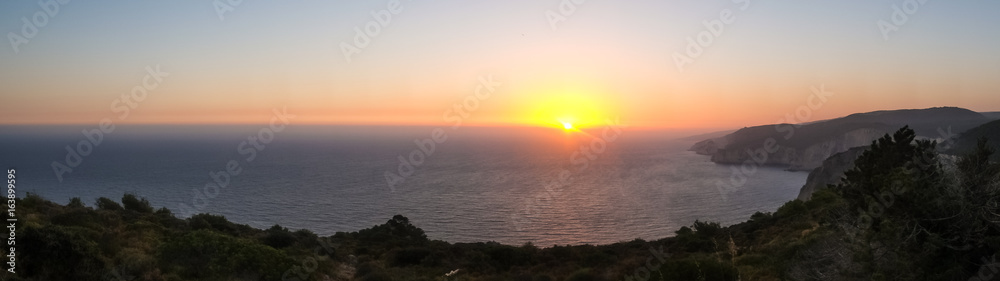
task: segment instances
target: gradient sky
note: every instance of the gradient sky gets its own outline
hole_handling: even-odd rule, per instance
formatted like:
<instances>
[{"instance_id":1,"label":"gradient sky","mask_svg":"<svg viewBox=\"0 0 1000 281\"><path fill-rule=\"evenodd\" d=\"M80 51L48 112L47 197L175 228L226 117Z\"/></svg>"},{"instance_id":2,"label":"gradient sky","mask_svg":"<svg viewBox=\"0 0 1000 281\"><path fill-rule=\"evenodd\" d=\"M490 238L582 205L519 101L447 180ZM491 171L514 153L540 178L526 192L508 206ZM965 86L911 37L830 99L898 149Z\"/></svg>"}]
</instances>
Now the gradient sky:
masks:
<instances>
[{"instance_id":1,"label":"gradient sky","mask_svg":"<svg viewBox=\"0 0 1000 281\"><path fill-rule=\"evenodd\" d=\"M614 117L629 125L673 128L738 127L773 123L806 104L812 87L821 85L836 94L808 117L813 121L857 112L887 109L957 106L979 111L1000 111L1000 22L998 1L927 1L885 40L877 24L880 19L892 23L893 5L902 6L905 1L841 0L837 1L753 0L746 11L730 0L650 1L586 1L553 30L545 11L558 11L561 1L401 1L402 10L349 64L340 49L341 42L353 42L355 29L373 20L371 11L384 9L389 1L244 1L220 19L211 1L73 1L66 4L15 53L8 34L21 34L23 22L42 10L36 1L0 1L0 28L6 40L0 46L0 124L95 124L104 117L119 123L265 123L274 108L286 108L303 124L446 124L444 112L473 94L482 75L504 84L464 121L469 125L549 125L559 118L573 118L583 126ZM674 65L673 53L684 53L690 38L706 30L703 21L717 19L722 10L731 9L736 19L682 72ZM171 75L124 119L110 109L112 102L141 83L148 67L159 66Z\"/></svg>"}]
</instances>

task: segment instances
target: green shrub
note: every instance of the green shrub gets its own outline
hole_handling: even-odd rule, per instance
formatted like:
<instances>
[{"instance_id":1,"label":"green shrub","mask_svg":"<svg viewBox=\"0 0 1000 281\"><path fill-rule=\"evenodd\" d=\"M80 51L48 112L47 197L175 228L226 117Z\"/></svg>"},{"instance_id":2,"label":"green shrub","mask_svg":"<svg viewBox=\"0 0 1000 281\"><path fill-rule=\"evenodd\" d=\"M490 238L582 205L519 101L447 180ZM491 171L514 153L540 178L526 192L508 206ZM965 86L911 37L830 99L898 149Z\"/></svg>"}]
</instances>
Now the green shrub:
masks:
<instances>
[{"instance_id":1,"label":"green shrub","mask_svg":"<svg viewBox=\"0 0 1000 281\"><path fill-rule=\"evenodd\" d=\"M101 252L95 239L83 229L74 227L52 226L47 226L42 228L28 227L18 236L17 245L20 252L18 264L19 274L26 276L34 276L39 280L99 280L105 273L106 264L101 258Z\"/></svg>"},{"instance_id":2,"label":"green shrub","mask_svg":"<svg viewBox=\"0 0 1000 281\"><path fill-rule=\"evenodd\" d=\"M383 269L374 264L370 262L366 261L362 261L356 266L355 271L355 277L363 277L382 270Z\"/></svg>"},{"instance_id":3,"label":"green shrub","mask_svg":"<svg viewBox=\"0 0 1000 281\"><path fill-rule=\"evenodd\" d=\"M280 280L282 273L293 266L294 262L282 252L270 247L256 243L251 240L234 237L206 230L196 230L163 244L160 248L161 258L166 267L175 271L182 277L193 279L222 279L228 276L256 276L264 280Z\"/></svg>"},{"instance_id":4,"label":"green shrub","mask_svg":"<svg viewBox=\"0 0 1000 281\"><path fill-rule=\"evenodd\" d=\"M750 221L755 222L760 222L762 223L767 222L772 218L772 214L768 212L760 212L758 211L751 215Z\"/></svg>"},{"instance_id":5,"label":"green shrub","mask_svg":"<svg viewBox=\"0 0 1000 281\"><path fill-rule=\"evenodd\" d=\"M598 275L593 273L589 268L584 268L586 269L581 269L576 271L570 275L564 280L569 281L596 281L605 280Z\"/></svg>"},{"instance_id":6,"label":"green shrub","mask_svg":"<svg viewBox=\"0 0 1000 281\"><path fill-rule=\"evenodd\" d=\"M427 249L422 247L410 247L396 251L393 255L393 266L403 266L416 265L420 264L422 260L432 253Z\"/></svg>"},{"instance_id":7,"label":"green shrub","mask_svg":"<svg viewBox=\"0 0 1000 281\"><path fill-rule=\"evenodd\" d=\"M276 224L266 231L266 235L263 240L264 244L265 244L274 248L280 249L288 247L294 244L297 240L295 236L288 229Z\"/></svg>"},{"instance_id":8,"label":"green shrub","mask_svg":"<svg viewBox=\"0 0 1000 281\"><path fill-rule=\"evenodd\" d=\"M89 228L98 228L102 227L100 219L93 211L77 209L77 210L67 212L55 215L51 217L52 224L66 226L77 226Z\"/></svg>"},{"instance_id":9,"label":"green shrub","mask_svg":"<svg viewBox=\"0 0 1000 281\"><path fill-rule=\"evenodd\" d=\"M195 215L188 219L188 223L191 228L197 230L205 229L206 230L213 230L235 236L243 236L253 231L253 228L246 225L241 225L230 222L224 216L207 214L208 213L204 213Z\"/></svg>"},{"instance_id":10,"label":"green shrub","mask_svg":"<svg viewBox=\"0 0 1000 281\"><path fill-rule=\"evenodd\" d=\"M124 206L124 209L141 213L153 213L153 208L147 199L143 198L139 198L132 194L124 194L121 201Z\"/></svg>"},{"instance_id":11,"label":"green shrub","mask_svg":"<svg viewBox=\"0 0 1000 281\"><path fill-rule=\"evenodd\" d=\"M376 242L380 244L385 244L391 247L398 247L410 245L415 245L428 242L423 230L411 224L407 218L401 215L396 215L384 224L374 226L371 228L357 231L358 239L369 242Z\"/></svg>"},{"instance_id":12,"label":"green shrub","mask_svg":"<svg viewBox=\"0 0 1000 281\"><path fill-rule=\"evenodd\" d=\"M717 281L728 281L737 280L738 275L736 269L729 265L722 263L710 258L688 258L679 260L669 260L660 269L665 280L694 280Z\"/></svg>"},{"instance_id":13,"label":"green shrub","mask_svg":"<svg viewBox=\"0 0 1000 281\"><path fill-rule=\"evenodd\" d=\"M77 208L84 208L85 206L79 197L72 197L67 205L68 207Z\"/></svg>"},{"instance_id":14,"label":"green shrub","mask_svg":"<svg viewBox=\"0 0 1000 281\"><path fill-rule=\"evenodd\" d=\"M109 199L105 197L101 197L96 200L96 205L99 210L116 211L121 211L125 209L118 203L113 200Z\"/></svg>"},{"instance_id":15,"label":"green shrub","mask_svg":"<svg viewBox=\"0 0 1000 281\"><path fill-rule=\"evenodd\" d=\"M722 228L720 224L716 222L704 222L697 220L693 223L693 227L699 236L705 238L709 238L714 237L721 233Z\"/></svg>"},{"instance_id":16,"label":"green shrub","mask_svg":"<svg viewBox=\"0 0 1000 281\"><path fill-rule=\"evenodd\" d=\"M780 219L797 218L801 218L803 214L806 214L808 210L804 202L799 200L794 200L787 202L783 205L775 212L774 217Z\"/></svg>"},{"instance_id":17,"label":"green shrub","mask_svg":"<svg viewBox=\"0 0 1000 281\"><path fill-rule=\"evenodd\" d=\"M711 237L705 234L712 233L720 231L714 227L718 226L710 224L696 221L694 227L696 228L700 227L701 231L696 232L689 227L685 226L674 233L678 234L675 238L684 250L690 252L710 252L715 250L715 244L711 239Z\"/></svg>"}]
</instances>

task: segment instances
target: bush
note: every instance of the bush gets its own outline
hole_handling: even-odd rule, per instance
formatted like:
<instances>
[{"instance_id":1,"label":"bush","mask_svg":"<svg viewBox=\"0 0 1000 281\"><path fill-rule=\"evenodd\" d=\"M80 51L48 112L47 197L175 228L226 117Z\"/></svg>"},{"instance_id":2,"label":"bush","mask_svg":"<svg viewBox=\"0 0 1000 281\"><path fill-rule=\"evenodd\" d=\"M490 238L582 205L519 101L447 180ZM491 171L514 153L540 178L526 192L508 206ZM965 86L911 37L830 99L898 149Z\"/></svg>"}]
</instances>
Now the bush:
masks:
<instances>
[{"instance_id":1,"label":"bush","mask_svg":"<svg viewBox=\"0 0 1000 281\"><path fill-rule=\"evenodd\" d=\"M173 216L173 215L172 211L171 211L165 207L162 207L155 212L155 213L159 215L169 216Z\"/></svg>"},{"instance_id":2,"label":"bush","mask_svg":"<svg viewBox=\"0 0 1000 281\"><path fill-rule=\"evenodd\" d=\"M96 205L99 210L116 211L121 211L125 209L118 203L113 200L109 199L105 197L101 197L96 200Z\"/></svg>"},{"instance_id":3,"label":"bush","mask_svg":"<svg viewBox=\"0 0 1000 281\"><path fill-rule=\"evenodd\" d=\"M223 279L234 274L238 276L257 276L264 280L280 280L283 272L295 264L282 252L267 246L255 243L250 240L233 237L205 230L197 230L162 245L160 249L162 261L170 267L177 268L181 276L190 279Z\"/></svg>"},{"instance_id":4,"label":"bush","mask_svg":"<svg viewBox=\"0 0 1000 281\"><path fill-rule=\"evenodd\" d=\"M155 257L149 255L142 250L133 248L126 248L121 251L115 259L115 263L116 265L112 275L117 275L122 278L112 279L110 280L132 280L130 277L146 275L157 271Z\"/></svg>"},{"instance_id":5,"label":"bush","mask_svg":"<svg viewBox=\"0 0 1000 281\"><path fill-rule=\"evenodd\" d=\"M363 261L365 262L360 262L355 271L355 277L364 277L371 274L382 271L383 269L372 263L367 261Z\"/></svg>"},{"instance_id":6,"label":"bush","mask_svg":"<svg viewBox=\"0 0 1000 281\"><path fill-rule=\"evenodd\" d=\"M124 206L124 209L141 213L153 213L153 208L147 199L143 198L138 198L132 194L124 194L124 195L121 201Z\"/></svg>"},{"instance_id":7,"label":"bush","mask_svg":"<svg viewBox=\"0 0 1000 281\"><path fill-rule=\"evenodd\" d=\"M223 216L207 214L208 213L196 214L187 220L191 228L197 230L202 229L213 230L235 236L242 236L253 230L252 228L246 225L240 225L230 222Z\"/></svg>"},{"instance_id":8,"label":"bush","mask_svg":"<svg viewBox=\"0 0 1000 281\"><path fill-rule=\"evenodd\" d=\"M590 269L580 269L573 273L564 280L569 281L594 281L605 280L597 275L592 273Z\"/></svg>"},{"instance_id":9,"label":"bush","mask_svg":"<svg viewBox=\"0 0 1000 281\"><path fill-rule=\"evenodd\" d=\"M428 241L423 230L411 224L407 218L401 215L396 215L384 224L375 226L371 228L358 231L358 236L360 240L382 243L386 243L390 246L402 246L420 244Z\"/></svg>"},{"instance_id":10,"label":"bush","mask_svg":"<svg viewBox=\"0 0 1000 281\"><path fill-rule=\"evenodd\" d=\"M76 227L48 226L42 228L28 227L23 230L23 234L19 234L17 242L19 253L18 273L27 276L35 276L39 280L99 280L103 276L106 265L101 259L100 249L91 234Z\"/></svg>"},{"instance_id":11,"label":"bush","mask_svg":"<svg viewBox=\"0 0 1000 281\"><path fill-rule=\"evenodd\" d=\"M771 213L764 213L757 211L759 212L756 212L751 216L750 221L757 222L765 222L769 221L772 217Z\"/></svg>"},{"instance_id":12,"label":"bush","mask_svg":"<svg viewBox=\"0 0 1000 281\"><path fill-rule=\"evenodd\" d=\"M75 197L71 198L67 206L69 207L76 208L84 208L85 206L79 197Z\"/></svg>"},{"instance_id":13,"label":"bush","mask_svg":"<svg viewBox=\"0 0 1000 281\"><path fill-rule=\"evenodd\" d=\"M719 223L709 222L704 222L696 220L692 227L683 227L674 233L677 233L676 239L685 251L694 252L710 252L715 250L715 243L713 240L714 237L722 233L722 228Z\"/></svg>"},{"instance_id":14,"label":"bush","mask_svg":"<svg viewBox=\"0 0 1000 281\"><path fill-rule=\"evenodd\" d=\"M263 240L264 244L279 249L288 247L292 245L296 242L296 237L286 228L282 227L279 225L275 225L268 229L267 233Z\"/></svg>"},{"instance_id":15,"label":"bush","mask_svg":"<svg viewBox=\"0 0 1000 281\"><path fill-rule=\"evenodd\" d=\"M797 200L794 200L787 202L783 205L775 212L774 217L779 219L796 218L801 218L801 215L807 213L806 205L803 201Z\"/></svg>"},{"instance_id":16,"label":"bush","mask_svg":"<svg viewBox=\"0 0 1000 281\"><path fill-rule=\"evenodd\" d=\"M420 264L422 260L432 253L427 249L422 247L417 248L413 247L397 250L393 256L393 266L403 266L416 265Z\"/></svg>"},{"instance_id":17,"label":"bush","mask_svg":"<svg viewBox=\"0 0 1000 281\"><path fill-rule=\"evenodd\" d=\"M51 224L65 226L76 226L90 228L95 228L106 227L106 225L102 225L100 219L93 211L85 210L77 210L71 211L51 216Z\"/></svg>"},{"instance_id":18,"label":"bush","mask_svg":"<svg viewBox=\"0 0 1000 281\"><path fill-rule=\"evenodd\" d=\"M698 235L704 238L711 238L716 236L721 233L722 228L720 224L716 222L703 222L696 220L693 226Z\"/></svg>"},{"instance_id":19,"label":"bush","mask_svg":"<svg viewBox=\"0 0 1000 281\"><path fill-rule=\"evenodd\" d=\"M738 273L732 266L722 263L710 258L690 258L681 260L670 260L664 265L660 269L665 280L701 280L712 281L716 280L723 281L737 280Z\"/></svg>"}]
</instances>

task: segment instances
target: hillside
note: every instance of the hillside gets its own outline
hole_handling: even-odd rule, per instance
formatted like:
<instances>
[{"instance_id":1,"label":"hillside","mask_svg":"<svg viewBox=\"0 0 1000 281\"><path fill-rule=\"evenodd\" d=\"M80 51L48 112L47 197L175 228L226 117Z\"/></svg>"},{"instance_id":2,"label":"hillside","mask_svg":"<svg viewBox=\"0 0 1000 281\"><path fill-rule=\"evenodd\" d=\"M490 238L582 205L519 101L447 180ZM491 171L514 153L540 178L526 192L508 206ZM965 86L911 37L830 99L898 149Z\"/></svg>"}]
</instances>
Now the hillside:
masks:
<instances>
[{"instance_id":1,"label":"hillside","mask_svg":"<svg viewBox=\"0 0 1000 281\"><path fill-rule=\"evenodd\" d=\"M891 110L852 114L844 117L827 121L846 122L876 122L890 125L897 128L901 126L907 125L916 132L918 136L922 136L930 138L936 138L939 134L939 129L946 129L950 126L954 132L961 132L991 121L991 119L979 113L966 109L954 107L935 107L937 108L919 109Z\"/></svg>"},{"instance_id":2,"label":"hillside","mask_svg":"<svg viewBox=\"0 0 1000 281\"><path fill-rule=\"evenodd\" d=\"M980 114L981 114L992 120L1000 120L1000 112L980 112Z\"/></svg>"},{"instance_id":3,"label":"hillside","mask_svg":"<svg viewBox=\"0 0 1000 281\"><path fill-rule=\"evenodd\" d=\"M947 152L957 154L968 152L974 149L979 138L985 138L988 140L988 144L993 147L1000 147L1000 120L996 120L968 130L961 133L955 142L955 146ZM994 155L994 160L998 160L1000 155Z\"/></svg>"},{"instance_id":4,"label":"hillside","mask_svg":"<svg viewBox=\"0 0 1000 281\"><path fill-rule=\"evenodd\" d=\"M756 214L753 221L742 224L737 228L725 228L715 223L698 222L677 231L677 236L653 241L636 240L608 245L555 246L540 248L530 244L515 246L492 242L454 243L430 239L404 216L396 215L383 224L353 232L339 232L330 236L319 236L307 230L291 230L277 225L265 230L231 222L220 216L201 214L185 219L175 217L168 209L154 210L148 201L126 193L120 202L100 197L91 208L75 198L64 206L29 193L25 199L15 199L21 218L16 236L19 249L17 273L0 272L0 280L364 280L645 280L699 280L734 280L741 266L719 256L730 247L767 249L784 246L766 245L754 232L766 230L773 234L787 235L791 230L783 230L777 219L803 215L782 210L775 214ZM782 268L761 264L745 270L744 276L779 276ZM752 263L783 257L754 258ZM761 220L776 220L766 224Z\"/></svg>"},{"instance_id":5,"label":"hillside","mask_svg":"<svg viewBox=\"0 0 1000 281\"><path fill-rule=\"evenodd\" d=\"M839 118L798 125L786 124L777 124L744 128L725 136L703 140L693 145L690 150L705 155L710 155L713 162L728 164L741 164L751 159L747 151L761 149L768 140L773 140L779 147L761 164L781 166L793 170L811 170L820 166L824 160L833 155L847 150L853 147L868 145L872 141L902 126L910 126L920 138L941 139L986 123L990 120L981 114L966 109L951 107L880 111L854 114Z\"/></svg>"},{"instance_id":6,"label":"hillside","mask_svg":"<svg viewBox=\"0 0 1000 281\"><path fill-rule=\"evenodd\" d=\"M807 201L811 198L813 193L830 185L836 185L841 183L845 172L854 166L855 159L868 149L867 145L851 148L846 151L834 154L822 162L824 163L810 172L805 183L801 189L797 199L803 201Z\"/></svg>"}]
</instances>

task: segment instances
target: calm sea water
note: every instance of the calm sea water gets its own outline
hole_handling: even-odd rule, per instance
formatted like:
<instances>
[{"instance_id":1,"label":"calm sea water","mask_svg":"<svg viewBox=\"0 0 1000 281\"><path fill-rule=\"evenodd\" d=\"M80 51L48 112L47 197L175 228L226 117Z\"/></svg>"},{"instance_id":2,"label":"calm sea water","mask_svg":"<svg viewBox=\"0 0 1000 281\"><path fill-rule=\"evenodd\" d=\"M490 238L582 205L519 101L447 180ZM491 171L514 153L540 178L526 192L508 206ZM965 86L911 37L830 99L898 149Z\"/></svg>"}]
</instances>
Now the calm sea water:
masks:
<instances>
[{"instance_id":1,"label":"calm sea water","mask_svg":"<svg viewBox=\"0 0 1000 281\"><path fill-rule=\"evenodd\" d=\"M731 224L746 220L755 211L770 211L795 198L807 174L760 166L741 187L723 196L715 185L718 180L729 181L733 167L711 163L707 157L685 151L691 143L674 139L681 136L675 132L624 131L613 141L596 141L603 131L572 132L550 129L444 128L447 138L403 181L390 188L384 174L398 171L400 156L407 157L418 148L413 141L430 137L433 127L292 127L275 135L251 161L237 150L241 143L257 133L261 126L199 127L154 126L136 127L119 126L59 182L51 165L55 161L65 164L66 147L85 139L79 131L87 127L7 127L0 127L0 165L17 168L19 197L31 192L63 204L78 196L91 206L97 197L119 199L124 192L146 197L155 205L183 213L181 205L202 207L198 211L222 215L235 222L262 228L277 224L293 229L306 228L324 236L339 231L353 231L383 223L396 213L405 215L431 238L455 242L496 241L515 245L531 241L537 245L602 243L666 237L697 219ZM195 201L196 191L213 181L209 173L223 171L231 159L240 164L241 173L231 177L229 185L207 200Z\"/></svg>"}]
</instances>

